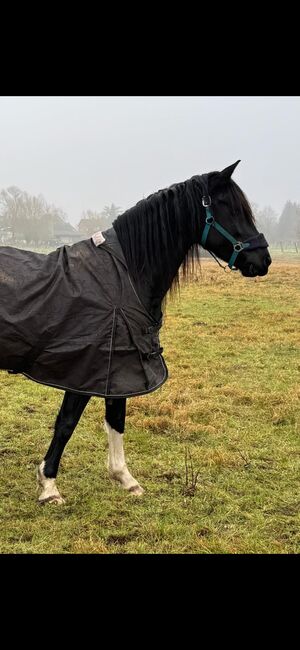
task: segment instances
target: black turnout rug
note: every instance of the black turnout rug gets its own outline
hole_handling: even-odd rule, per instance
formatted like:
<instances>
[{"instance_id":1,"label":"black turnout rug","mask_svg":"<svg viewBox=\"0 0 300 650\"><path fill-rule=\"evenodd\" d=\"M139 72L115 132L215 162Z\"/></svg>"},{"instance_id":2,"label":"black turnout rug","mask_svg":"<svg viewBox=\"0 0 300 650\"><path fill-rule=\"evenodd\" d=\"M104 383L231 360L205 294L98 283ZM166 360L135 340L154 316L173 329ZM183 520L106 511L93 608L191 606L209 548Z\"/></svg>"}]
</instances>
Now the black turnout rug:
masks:
<instances>
[{"instance_id":1,"label":"black turnout rug","mask_svg":"<svg viewBox=\"0 0 300 650\"><path fill-rule=\"evenodd\" d=\"M27 377L43 384L74 392L106 397L127 397L148 393L162 385L168 376L167 368L161 353L159 334L161 323L154 320L143 305L129 276L124 256L114 229L110 228L104 233L105 241L98 247L91 238L69 246L63 246L47 255L5 246L0 247L0 368L23 374Z\"/></svg>"}]
</instances>

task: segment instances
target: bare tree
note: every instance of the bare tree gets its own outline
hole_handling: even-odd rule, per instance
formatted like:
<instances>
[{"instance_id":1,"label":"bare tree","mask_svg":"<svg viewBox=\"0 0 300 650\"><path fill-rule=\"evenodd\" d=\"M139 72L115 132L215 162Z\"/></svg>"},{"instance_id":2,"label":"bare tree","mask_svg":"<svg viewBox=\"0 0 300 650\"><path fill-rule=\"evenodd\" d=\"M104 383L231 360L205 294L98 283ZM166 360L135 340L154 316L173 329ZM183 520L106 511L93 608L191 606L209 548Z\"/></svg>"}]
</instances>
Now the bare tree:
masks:
<instances>
[{"instance_id":1,"label":"bare tree","mask_svg":"<svg viewBox=\"0 0 300 650\"><path fill-rule=\"evenodd\" d=\"M6 189L1 191L0 196L0 206L1 222L3 227L11 230L13 242L15 239L16 230L18 222L21 215L21 204L20 198L26 193L15 186L11 186Z\"/></svg>"},{"instance_id":2,"label":"bare tree","mask_svg":"<svg viewBox=\"0 0 300 650\"><path fill-rule=\"evenodd\" d=\"M279 237L283 240L292 240L297 238L297 233L299 232L300 216L300 205L287 200L282 213L279 220Z\"/></svg>"},{"instance_id":3,"label":"bare tree","mask_svg":"<svg viewBox=\"0 0 300 650\"><path fill-rule=\"evenodd\" d=\"M109 222L110 226L120 213L121 212L121 208L113 203L112 203L110 207L109 206L105 206L102 212L102 215L106 217L106 218Z\"/></svg>"},{"instance_id":4,"label":"bare tree","mask_svg":"<svg viewBox=\"0 0 300 650\"><path fill-rule=\"evenodd\" d=\"M101 213L95 211L89 210L83 212L80 220L78 225L78 229L81 233L85 235L90 236L98 230L105 230L111 226L113 221L117 217L121 210L121 208L112 203L110 207L109 206L105 206Z\"/></svg>"},{"instance_id":5,"label":"bare tree","mask_svg":"<svg viewBox=\"0 0 300 650\"><path fill-rule=\"evenodd\" d=\"M1 191L0 196L0 213L2 228L7 231L10 230L12 242L24 241L28 244L33 241L36 244L40 242L46 242L53 237L54 227L56 223L66 220L66 215L58 208L52 205L48 205L42 195L36 197L32 196L16 187L13 186Z\"/></svg>"},{"instance_id":6,"label":"bare tree","mask_svg":"<svg viewBox=\"0 0 300 650\"><path fill-rule=\"evenodd\" d=\"M266 238L269 242L273 242L277 239L278 229L278 217L276 213L271 206L267 206L257 212L256 218L258 229L263 232Z\"/></svg>"}]
</instances>

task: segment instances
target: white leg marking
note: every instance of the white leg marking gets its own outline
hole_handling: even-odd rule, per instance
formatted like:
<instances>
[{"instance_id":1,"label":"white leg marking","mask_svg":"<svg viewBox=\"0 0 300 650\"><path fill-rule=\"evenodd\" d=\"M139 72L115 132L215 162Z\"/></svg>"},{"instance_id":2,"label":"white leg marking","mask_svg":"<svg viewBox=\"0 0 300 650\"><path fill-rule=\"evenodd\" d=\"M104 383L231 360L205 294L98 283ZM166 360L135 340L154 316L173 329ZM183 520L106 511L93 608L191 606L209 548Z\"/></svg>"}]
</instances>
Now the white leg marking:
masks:
<instances>
[{"instance_id":1,"label":"white leg marking","mask_svg":"<svg viewBox=\"0 0 300 650\"><path fill-rule=\"evenodd\" d=\"M132 476L129 471L126 464L123 445L123 435L112 428L104 418L104 427L107 433L109 446L108 463L109 474L111 478L119 482L125 490L129 491L133 496L139 496L143 494L144 490Z\"/></svg>"},{"instance_id":2,"label":"white leg marking","mask_svg":"<svg viewBox=\"0 0 300 650\"><path fill-rule=\"evenodd\" d=\"M44 475L44 471L45 461L42 461L37 470L37 478L38 484L42 489L41 493L38 500L40 504L48 502L54 502L57 504L61 504L65 503L64 499L61 496L56 486L54 478L48 478Z\"/></svg>"}]
</instances>

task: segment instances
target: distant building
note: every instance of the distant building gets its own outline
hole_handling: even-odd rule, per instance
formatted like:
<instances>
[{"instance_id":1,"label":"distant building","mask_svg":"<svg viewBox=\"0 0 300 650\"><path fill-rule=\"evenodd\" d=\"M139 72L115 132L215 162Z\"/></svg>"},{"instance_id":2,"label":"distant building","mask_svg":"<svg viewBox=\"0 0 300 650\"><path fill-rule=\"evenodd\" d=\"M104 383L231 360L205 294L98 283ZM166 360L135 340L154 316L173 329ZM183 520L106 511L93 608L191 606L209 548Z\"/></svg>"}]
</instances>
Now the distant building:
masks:
<instances>
[{"instance_id":1,"label":"distant building","mask_svg":"<svg viewBox=\"0 0 300 650\"><path fill-rule=\"evenodd\" d=\"M46 245L54 248L61 245L66 244L70 245L76 242L83 240L86 237L68 222L63 220L58 214L52 221L49 228L48 233L43 235L42 232L36 231L34 239L24 237L24 231L16 225L13 230L12 226L4 226L0 224L0 244L5 244L18 246L27 245L25 246L32 245L37 246Z\"/></svg>"},{"instance_id":2,"label":"distant building","mask_svg":"<svg viewBox=\"0 0 300 650\"><path fill-rule=\"evenodd\" d=\"M78 241L80 241L85 238L81 233L68 222L64 221L58 216L56 220L53 224L53 238L52 236L48 243L51 245L68 244L72 244Z\"/></svg>"}]
</instances>

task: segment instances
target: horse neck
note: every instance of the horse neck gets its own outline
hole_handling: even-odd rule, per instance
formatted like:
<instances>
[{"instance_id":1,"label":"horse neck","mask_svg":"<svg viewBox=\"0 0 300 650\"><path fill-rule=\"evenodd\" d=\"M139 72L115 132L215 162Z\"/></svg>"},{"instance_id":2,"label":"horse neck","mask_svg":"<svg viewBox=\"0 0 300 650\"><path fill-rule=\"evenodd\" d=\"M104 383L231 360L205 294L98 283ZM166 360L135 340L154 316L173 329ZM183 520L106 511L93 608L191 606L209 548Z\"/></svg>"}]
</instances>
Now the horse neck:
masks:
<instances>
[{"instance_id":1,"label":"horse neck","mask_svg":"<svg viewBox=\"0 0 300 650\"><path fill-rule=\"evenodd\" d=\"M190 248L194 242L192 236L187 231L183 242L168 240L168 249L165 254L161 254L161 259L157 259L154 250L153 255L154 272L149 273L149 269L144 269L136 280L140 291L144 300L144 303L148 310L159 320L161 312L161 304L172 284L174 279ZM181 214L178 218L182 219L183 224L188 222L188 218L186 214ZM165 258L169 258L169 264L163 262ZM160 218L163 219L162 215Z\"/></svg>"}]
</instances>

